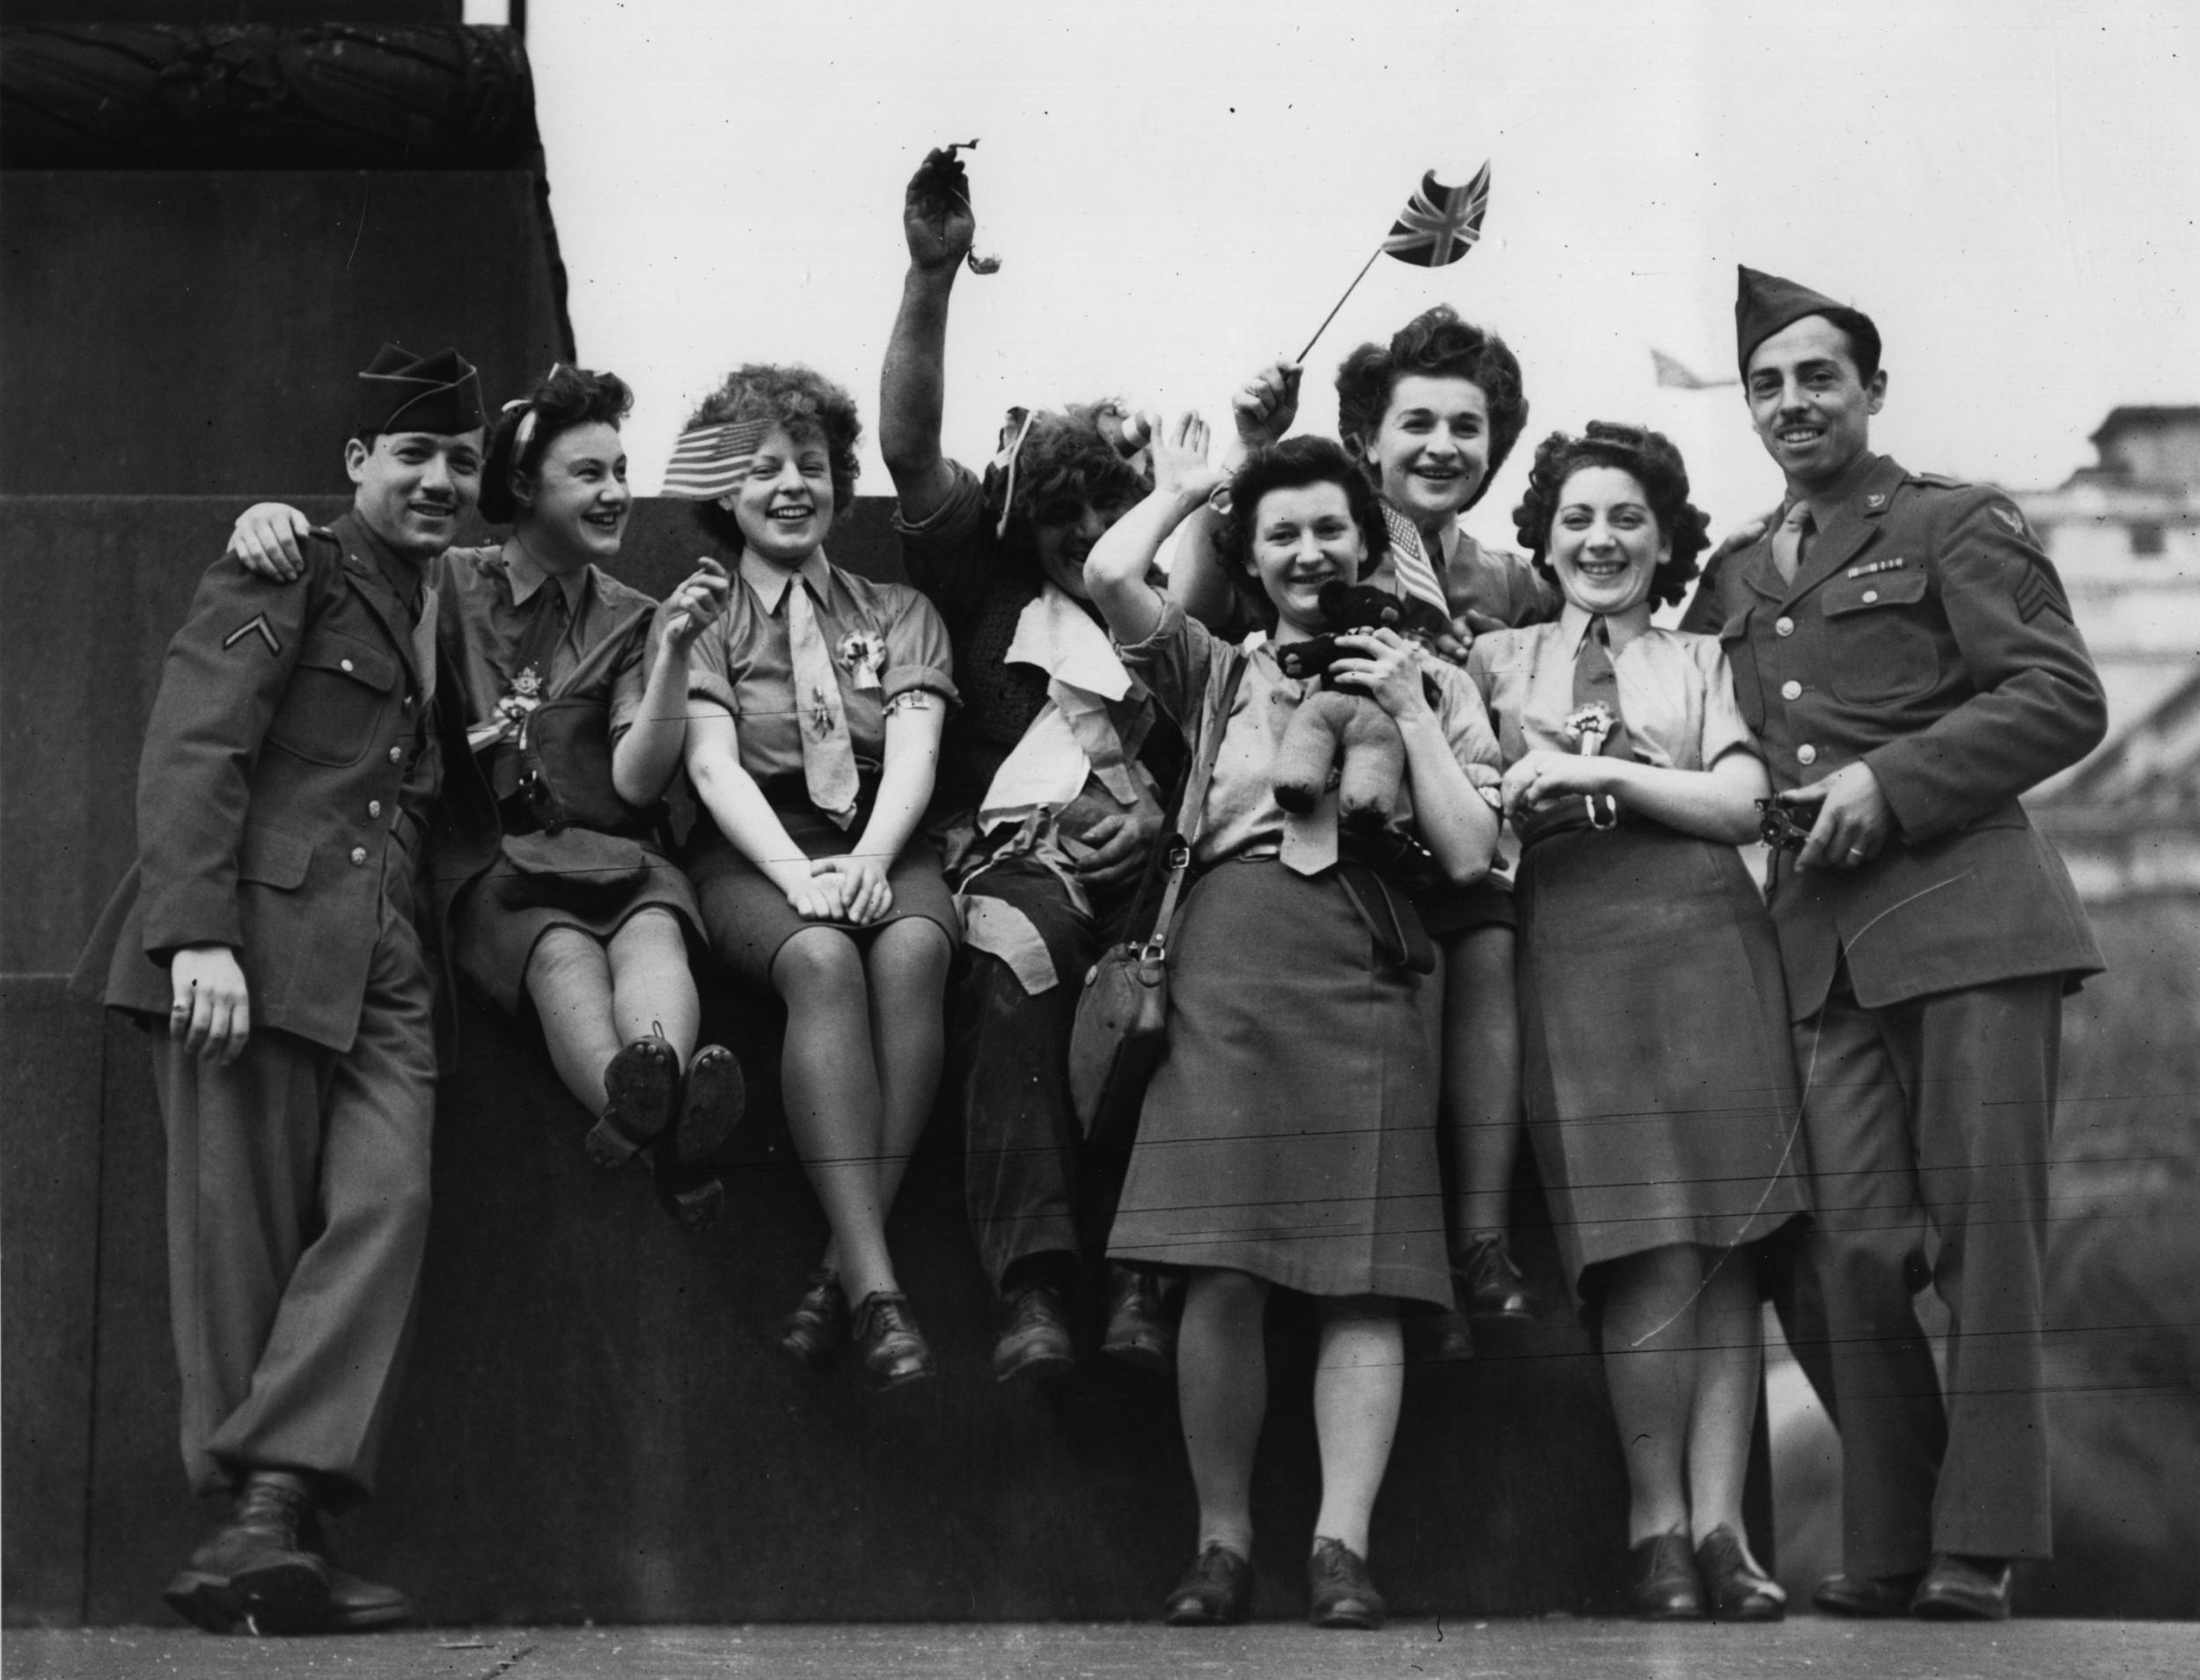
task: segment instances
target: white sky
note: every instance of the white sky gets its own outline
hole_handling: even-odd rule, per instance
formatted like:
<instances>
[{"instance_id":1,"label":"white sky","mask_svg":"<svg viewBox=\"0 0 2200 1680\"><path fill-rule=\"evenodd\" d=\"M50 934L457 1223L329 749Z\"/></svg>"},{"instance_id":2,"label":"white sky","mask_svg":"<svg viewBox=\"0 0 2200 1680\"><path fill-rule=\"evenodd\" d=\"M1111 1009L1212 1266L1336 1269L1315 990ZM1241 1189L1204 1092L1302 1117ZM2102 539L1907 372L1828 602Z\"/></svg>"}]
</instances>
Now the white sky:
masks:
<instances>
[{"instance_id":1,"label":"white sky","mask_svg":"<svg viewBox=\"0 0 2200 1680\"><path fill-rule=\"evenodd\" d=\"M1141 406L1197 407L1226 424L1228 394L1254 365L1303 342L1430 167L1456 183L1487 156L1494 179L1484 241L1458 265L1433 272L1382 260L1311 356L1302 425L1331 429L1337 357L1439 299L1502 333L1522 359L1532 409L1527 442L1469 525L1506 543L1532 440L1598 416L1656 424L1686 451L1701 502L1721 525L1772 501L1778 487L1732 390L1689 394L1653 385L1653 344L1709 377L1730 373L1735 262L1782 273L1868 308L1886 333L1892 392L1874 441L1914 466L2027 487L2053 483L2092 456L2084 437L2115 403L2200 400L2200 6L2182 0L1844 0L1837 4L1524 0L1505 7L1375 0L532 0L529 42L582 360L623 373L640 392L628 437L638 488L654 491L680 422L725 369L744 359L804 359L854 389L866 415L865 491L891 492L873 439L878 370L906 266L898 216L904 182L928 145L968 138L980 246L1005 259L998 275L960 277L950 341L949 451L980 461L1007 405L1120 393Z\"/></svg>"}]
</instances>

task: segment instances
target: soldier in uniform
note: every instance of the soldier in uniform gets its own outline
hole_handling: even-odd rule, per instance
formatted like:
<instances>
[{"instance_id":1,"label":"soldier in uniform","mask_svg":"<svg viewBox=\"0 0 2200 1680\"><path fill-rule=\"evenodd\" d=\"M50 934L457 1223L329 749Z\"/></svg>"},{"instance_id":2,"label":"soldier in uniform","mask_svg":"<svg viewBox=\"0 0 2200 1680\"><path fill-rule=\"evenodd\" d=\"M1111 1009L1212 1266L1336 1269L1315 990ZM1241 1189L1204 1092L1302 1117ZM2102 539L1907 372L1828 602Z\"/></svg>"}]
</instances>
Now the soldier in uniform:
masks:
<instances>
[{"instance_id":1,"label":"soldier in uniform","mask_svg":"<svg viewBox=\"0 0 2200 1680\"><path fill-rule=\"evenodd\" d=\"M2029 824L2018 796L2092 750L2105 732L2104 696L2055 570L2006 495L1908 470L1868 448L1868 428L1888 390L1870 319L1801 285L1742 268L1736 308L1740 363L1755 430L1786 479L1786 504L1772 531L1707 574L1683 625L1722 636L1746 720L1761 740L1781 806L1808 831L1799 849L1775 849L1770 895L1788 988L1817 1216L1798 1260L1789 1324L1799 1354L1836 1418L1844 1442L1844 1566L1814 1597L1835 1614L1997 1619L2008 1614L2011 1560L2050 1556L2048 1432L2041 1360L2049 1148L2055 1104L2062 994L2103 965L2062 861ZM1945 1393L1911 1293L1928 1274L1950 1313Z\"/></svg>"},{"instance_id":2,"label":"soldier in uniform","mask_svg":"<svg viewBox=\"0 0 2200 1680\"><path fill-rule=\"evenodd\" d=\"M354 509L305 547L304 583L267 582L226 557L206 573L166 657L140 765L137 861L103 918L80 973L149 1027L168 1148L167 1210L172 1321L182 1387L181 1448L196 1492L234 1494L234 1510L167 1587L168 1603L202 1628L292 1632L387 1626L412 1614L404 1595L333 1567L320 1521L370 1494L425 1250L436 1066L430 974L415 921L417 859L442 756L429 723L435 687L435 595L423 588L423 566L449 545L478 491L485 424L476 371L452 350L423 358L387 345L361 378L362 423L344 449Z\"/></svg>"}]
</instances>

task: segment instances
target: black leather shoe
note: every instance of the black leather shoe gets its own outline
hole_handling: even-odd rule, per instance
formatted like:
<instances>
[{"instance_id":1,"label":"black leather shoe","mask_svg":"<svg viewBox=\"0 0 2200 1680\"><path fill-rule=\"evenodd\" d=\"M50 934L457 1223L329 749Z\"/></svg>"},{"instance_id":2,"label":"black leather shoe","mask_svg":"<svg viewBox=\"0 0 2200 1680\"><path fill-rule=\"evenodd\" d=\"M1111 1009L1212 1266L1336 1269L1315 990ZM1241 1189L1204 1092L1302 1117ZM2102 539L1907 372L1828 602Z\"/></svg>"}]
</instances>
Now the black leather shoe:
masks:
<instances>
[{"instance_id":1,"label":"black leather shoe","mask_svg":"<svg viewBox=\"0 0 2200 1680\"><path fill-rule=\"evenodd\" d=\"M1825 1578L1812 1593L1812 1603L1822 1613L1853 1618L1887 1618L1908 1615L1922 1576L1912 1573L1881 1578L1843 1572Z\"/></svg>"},{"instance_id":2,"label":"black leather shoe","mask_svg":"<svg viewBox=\"0 0 2200 1680\"><path fill-rule=\"evenodd\" d=\"M587 1135L584 1147L590 1164L605 1171L623 1166L640 1150L649 1146L672 1124L678 1096L680 1077L677 1057L669 1042L655 1036L629 1043L614 1056L604 1072L607 1107Z\"/></svg>"},{"instance_id":3,"label":"black leather shoe","mask_svg":"<svg viewBox=\"0 0 2200 1680\"><path fill-rule=\"evenodd\" d=\"M792 1355L815 1368L829 1364L848 1336L848 1305L836 1271L822 1267L809 1275L806 1288L794 1310L780 1325L780 1345Z\"/></svg>"},{"instance_id":4,"label":"black leather shoe","mask_svg":"<svg viewBox=\"0 0 2200 1680\"><path fill-rule=\"evenodd\" d=\"M366 1581L335 1564L331 1557L326 1532L317 1510L301 1525L300 1538L312 1553L320 1559L328 1574L328 1598L321 1625L322 1632L335 1633L370 1632L406 1625L415 1619L411 1600L397 1588Z\"/></svg>"},{"instance_id":5,"label":"black leather shoe","mask_svg":"<svg viewBox=\"0 0 2200 1680\"><path fill-rule=\"evenodd\" d=\"M1918 1587L1910 1608L1913 1617L1936 1620L2006 1620L2011 1613L2012 1566L2007 1561L1998 1559L1946 1554L1935 1558Z\"/></svg>"},{"instance_id":6,"label":"black leather shoe","mask_svg":"<svg viewBox=\"0 0 2200 1680\"><path fill-rule=\"evenodd\" d=\"M884 1391L931 1378L936 1373L931 1350L908 1309L906 1295L882 1291L868 1295L856 1311L852 1333L867 1382L876 1390Z\"/></svg>"},{"instance_id":7,"label":"black leather shoe","mask_svg":"<svg viewBox=\"0 0 2200 1680\"><path fill-rule=\"evenodd\" d=\"M993 1354L993 1369L997 1382L1006 1383L1020 1377L1045 1378L1064 1375L1075 1367L1074 1349L1060 1294L1051 1286L1032 1284L1010 1288L1001 1302L998 1335Z\"/></svg>"},{"instance_id":8,"label":"black leather shoe","mask_svg":"<svg viewBox=\"0 0 2200 1680\"><path fill-rule=\"evenodd\" d=\"M1638 1618L1655 1621L1698 1620L1705 1616L1703 1593L1686 1532L1674 1530L1633 1545L1630 1551L1630 1603Z\"/></svg>"},{"instance_id":9,"label":"black leather shoe","mask_svg":"<svg viewBox=\"0 0 2200 1680\"><path fill-rule=\"evenodd\" d=\"M1750 1564L1747 1552L1731 1528L1721 1524L1696 1546L1695 1561L1710 1619L1725 1622L1775 1622L1784 1618L1786 1598L1784 1589Z\"/></svg>"},{"instance_id":10,"label":"black leather shoe","mask_svg":"<svg viewBox=\"0 0 2200 1680\"><path fill-rule=\"evenodd\" d=\"M1535 1319L1536 1304L1519 1269L1511 1258L1506 1236L1500 1233L1486 1233L1470 1239L1454 1270L1467 1317L1472 1322L1493 1325L1532 1324Z\"/></svg>"},{"instance_id":11,"label":"black leather shoe","mask_svg":"<svg viewBox=\"0 0 2200 1680\"><path fill-rule=\"evenodd\" d=\"M715 1154L730 1138L745 1112L745 1082L738 1060L724 1047L712 1044L696 1050L683 1077L677 1116L671 1135L671 1152L679 1164L693 1164Z\"/></svg>"},{"instance_id":12,"label":"black leather shoe","mask_svg":"<svg viewBox=\"0 0 2200 1680\"><path fill-rule=\"evenodd\" d=\"M1250 1606L1255 1576L1249 1559L1217 1544L1204 1548L1164 1602L1163 1620L1170 1625L1216 1625L1243 1622Z\"/></svg>"},{"instance_id":13,"label":"black leather shoe","mask_svg":"<svg viewBox=\"0 0 2200 1680\"><path fill-rule=\"evenodd\" d=\"M1309 1620L1316 1627L1339 1629L1373 1629L1382 1627L1388 1611L1382 1596L1373 1586L1363 1559L1337 1539L1316 1537L1308 1564L1308 1576L1311 1598Z\"/></svg>"},{"instance_id":14,"label":"black leather shoe","mask_svg":"<svg viewBox=\"0 0 2200 1680\"><path fill-rule=\"evenodd\" d=\"M1139 1368L1165 1375L1174 1368L1177 1330L1165 1308L1160 1280L1152 1274L1118 1266L1110 1267L1106 1322L1101 1346L1103 1353Z\"/></svg>"},{"instance_id":15,"label":"black leather shoe","mask_svg":"<svg viewBox=\"0 0 2200 1680\"><path fill-rule=\"evenodd\" d=\"M297 1634L314 1632L322 1626L330 1586L327 1565L302 1544L301 1529L312 1517L311 1493L302 1478L285 1471L255 1471L249 1474L230 1519L199 1549L164 1591L164 1599L180 1614L207 1631L224 1632L240 1625L260 1634Z\"/></svg>"}]
</instances>

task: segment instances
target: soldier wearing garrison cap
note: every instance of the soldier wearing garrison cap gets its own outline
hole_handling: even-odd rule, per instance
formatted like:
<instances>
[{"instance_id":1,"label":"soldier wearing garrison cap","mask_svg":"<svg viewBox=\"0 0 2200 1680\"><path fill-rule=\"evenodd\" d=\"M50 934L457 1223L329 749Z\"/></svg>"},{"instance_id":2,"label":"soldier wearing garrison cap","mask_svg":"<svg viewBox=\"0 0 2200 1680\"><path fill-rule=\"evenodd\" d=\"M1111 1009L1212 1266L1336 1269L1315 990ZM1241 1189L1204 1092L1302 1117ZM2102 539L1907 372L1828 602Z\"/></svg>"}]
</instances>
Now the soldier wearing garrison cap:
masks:
<instances>
[{"instance_id":1,"label":"soldier wearing garrison cap","mask_svg":"<svg viewBox=\"0 0 2200 1680\"><path fill-rule=\"evenodd\" d=\"M436 679L435 594L423 589L423 566L450 544L479 487L484 416L476 372L452 350L422 358L387 345L359 378L358 432L343 448L355 506L308 545L301 584L265 582L228 558L209 569L167 653L140 764L137 858L85 952L79 980L149 1027L167 1141L171 1315L182 1386L181 1448L196 1491L235 1495L234 1511L167 1587L167 1602L202 1627L288 1632L382 1626L410 1617L403 1595L348 1575L328 1562L321 1518L369 1495L424 1251L436 1062L429 971L415 922L416 859L443 754L429 723Z\"/></svg>"},{"instance_id":2,"label":"soldier wearing garrison cap","mask_svg":"<svg viewBox=\"0 0 2200 1680\"><path fill-rule=\"evenodd\" d=\"M1841 1431L1844 1447L1844 1572L1820 1586L1817 1604L1834 1613L1996 1618L2008 1613L2010 1561L2051 1554L2042 1324L2047 1192L2063 994L2103 965L2062 861L2029 824L2018 796L2090 752L2106 730L2104 696L2057 574L2014 505L1998 490L1910 471L1868 449L1868 429L1888 391L1878 331L1867 317L1800 284L1742 268L1736 311L1739 360L1755 429L1786 479L1786 507L1767 534L1706 574L1683 626L1720 635L1782 803L1809 833L1799 849L1775 850L1770 903L1783 949L1817 1214L1797 1265L1789 1332ZM1928 1223L1939 1242L1931 1275L1951 1315L1945 1394L1910 1293L1925 1266Z\"/></svg>"}]
</instances>

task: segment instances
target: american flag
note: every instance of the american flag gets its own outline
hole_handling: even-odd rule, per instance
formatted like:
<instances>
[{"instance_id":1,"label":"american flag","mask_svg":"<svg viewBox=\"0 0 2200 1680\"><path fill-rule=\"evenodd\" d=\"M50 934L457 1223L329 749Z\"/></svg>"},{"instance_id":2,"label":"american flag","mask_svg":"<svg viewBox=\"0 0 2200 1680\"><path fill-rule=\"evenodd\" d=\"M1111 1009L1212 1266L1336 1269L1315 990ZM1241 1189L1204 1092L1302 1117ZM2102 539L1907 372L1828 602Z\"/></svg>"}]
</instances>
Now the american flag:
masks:
<instances>
[{"instance_id":1,"label":"american flag","mask_svg":"<svg viewBox=\"0 0 2200 1680\"><path fill-rule=\"evenodd\" d=\"M1446 266L1462 258L1478 239L1488 200L1491 170L1486 161L1468 185L1456 188L1440 184L1433 172L1426 172L1420 187L1415 192L1381 249L1405 262L1430 268Z\"/></svg>"},{"instance_id":2,"label":"american flag","mask_svg":"<svg viewBox=\"0 0 2200 1680\"><path fill-rule=\"evenodd\" d=\"M1726 378L1711 379L1701 377L1674 357L1653 347L1651 350L1656 385L1660 386L1697 391L1738 385L1740 380Z\"/></svg>"},{"instance_id":3,"label":"american flag","mask_svg":"<svg viewBox=\"0 0 2200 1680\"><path fill-rule=\"evenodd\" d=\"M711 501L732 493L737 487L757 448L770 429L766 421L753 419L693 428L680 434L662 484L663 495Z\"/></svg>"},{"instance_id":4,"label":"american flag","mask_svg":"<svg viewBox=\"0 0 2200 1680\"><path fill-rule=\"evenodd\" d=\"M1393 568L1399 583L1410 597L1429 603L1448 620L1451 612L1440 579L1425 549L1417 526L1405 516L1386 501L1382 507L1390 540Z\"/></svg>"}]
</instances>

